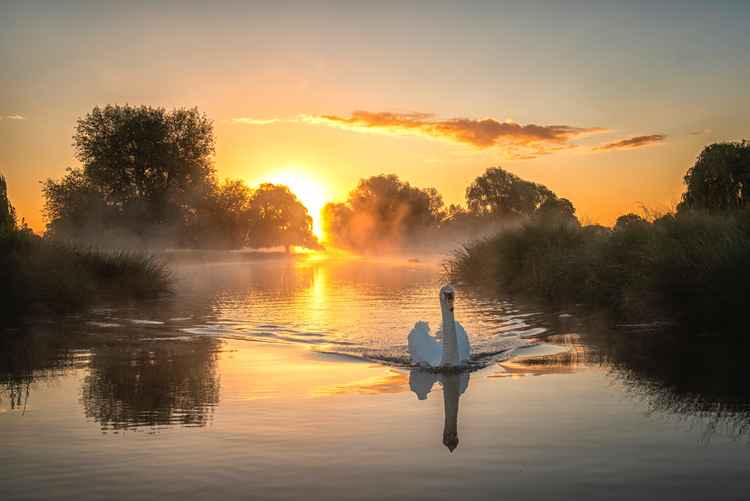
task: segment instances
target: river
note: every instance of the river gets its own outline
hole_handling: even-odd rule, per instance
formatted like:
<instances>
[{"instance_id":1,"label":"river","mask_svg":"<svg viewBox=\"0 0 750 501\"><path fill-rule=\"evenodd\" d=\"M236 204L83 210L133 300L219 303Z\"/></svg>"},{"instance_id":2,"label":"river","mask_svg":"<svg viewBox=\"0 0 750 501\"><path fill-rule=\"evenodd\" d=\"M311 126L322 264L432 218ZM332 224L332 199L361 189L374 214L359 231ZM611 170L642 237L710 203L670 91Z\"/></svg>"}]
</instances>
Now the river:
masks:
<instances>
[{"instance_id":1,"label":"river","mask_svg":"<svg viewBox=\"0 0 750 501\"><path fill-rule=\"evenodd\" d=\"M443 280L440 265L435 261L332 258L311 255L293 258L173 260L176 293L153 303L103 304L85 315L60 319L33 319L26 328L4 333L0 341L0 495L4 499L333 499L743 499L750 488L750 397L741 350L708 339L687 343L660 325L624 325L611 330L581 319L576 311L547 311L458 286L455 313L470 335L475 358L474 372L440 376L409 368L405 337L418 319L439 326L438 290Z\"/></svg>"}]
</instances>

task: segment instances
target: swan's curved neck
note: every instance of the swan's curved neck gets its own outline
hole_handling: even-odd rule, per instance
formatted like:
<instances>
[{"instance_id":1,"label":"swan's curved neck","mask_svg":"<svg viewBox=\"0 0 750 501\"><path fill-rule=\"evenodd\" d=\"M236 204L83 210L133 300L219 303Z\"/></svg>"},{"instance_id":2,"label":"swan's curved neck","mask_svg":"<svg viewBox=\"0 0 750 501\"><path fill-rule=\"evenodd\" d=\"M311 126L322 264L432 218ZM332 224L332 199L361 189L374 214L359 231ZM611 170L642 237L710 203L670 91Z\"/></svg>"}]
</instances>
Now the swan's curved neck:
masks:
<instances>
[{"instance_id":1,"label":"swan's curved neck","mask_svg":"<svg viewBox=\"0 0 750 501\"><path fill-rule=\"evenodd\" d=\"M447 304L441 302L442 318L442 342L443 348L441 366L452 366L454 367L459 365L458 350L454 314L451 307Z\"/></svg>"}]
</instances>

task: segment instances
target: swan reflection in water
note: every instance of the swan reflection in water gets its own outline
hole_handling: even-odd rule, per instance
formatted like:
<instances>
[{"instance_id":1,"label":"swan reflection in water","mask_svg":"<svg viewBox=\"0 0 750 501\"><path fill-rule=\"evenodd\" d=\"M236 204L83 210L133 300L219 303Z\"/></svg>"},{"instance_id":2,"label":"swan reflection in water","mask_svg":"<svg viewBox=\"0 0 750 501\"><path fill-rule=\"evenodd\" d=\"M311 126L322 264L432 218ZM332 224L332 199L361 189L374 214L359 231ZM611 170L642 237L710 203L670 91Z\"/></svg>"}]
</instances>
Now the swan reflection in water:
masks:
<instances>
[{"instance_id":1,"label":"swan reflection in water","mask_svg":"<svg viewBox=\"0 0 750 501\"><path fill-rule=\"evenodd\" d=\"M457 424L460 397L468 387L470 376L469 372L453 373L436 373L418 369L411 369L409 381L411 390L416 394L419 400L426 400L435 383L439 382L443 388L444 410L444 418L443 443L452 453L456 448L459 442Z\"/></svg>"}]
</instances>

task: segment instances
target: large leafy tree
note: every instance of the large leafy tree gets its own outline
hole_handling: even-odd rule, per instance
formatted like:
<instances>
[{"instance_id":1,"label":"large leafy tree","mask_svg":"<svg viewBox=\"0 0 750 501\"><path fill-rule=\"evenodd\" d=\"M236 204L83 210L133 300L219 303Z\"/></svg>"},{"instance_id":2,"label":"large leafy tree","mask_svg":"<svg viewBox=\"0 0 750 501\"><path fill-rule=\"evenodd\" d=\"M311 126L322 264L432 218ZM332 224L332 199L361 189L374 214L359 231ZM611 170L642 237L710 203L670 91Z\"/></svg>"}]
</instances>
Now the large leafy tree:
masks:
<instances>
[{"instance_id":1,"label":"large leafy tree","mask_svg":"<svg viewBox=\"0 0 750 501\"><path fill-rule=\"evenodd\" d=\"M534 216L543 220L559 223L565 223L580 224L575 214L576 210L571 201L565 198L559 198L555 196L546 199L535 211Z\"/></svg>"},{"instance_id":2,"label":"large leafy tree","mask_svg":"<svg viewBox=\"0 0 750 501\"><path fill-rule=\"evenodd\" d=\"M715 143L705 147L698 157L694 165L689 169L684 178L686 190L678 207L679 211L694 209L702 209L714 211L720 211L738 209L748 207L750 200L750 143L746 141L738 142Z\"/></svg>"},{"instance_id":3,"label":"large leafy tree","mask_svg":"<svg viewBox=\"0 0 750 501\"><path fill-rule=\"evenodd\" d=\"M161 108L108 105L104 108L96 107L87 115L78 121L73 138L75 155L83 167L70 170L61 181L47 180L44 186L46 209L50 229L81 228L90 223L82 220L87 213L92 218L104 218L110 226L125 228L138 234L147 233L149 228L169 226L180 230L195 213L196 202L211 190L214 173L212 161L214 142L212 123L196 109L176 109L171 111Z\"/></svg>"},{"instance_id":4,"label":"large leafy tree","mask_svg":"<svg viewBox=\"0 0 750 501\"><path fill-rule=\"evenodd\" d=\"M297 198L286 186L263 183L253 193L249 201L248 218L249 225L247 242L249 246L257 248L283 246L288 253L292 245L315 249L321 247L312 232L312 219L304 205Z\"/></svg>"},{"instance_id":5,"label":"large leafy tree","mask_svg":"<svg viewBox=\"0 0 750 501\"><path fill-rule=\"evenodd\" d=\"M524 180L513 174L499 167L488 169L469 186L466 191L466 202L471 213L476 216L509 217L527 215L531 215L548 200L556 198L555 194L545 186Z\"/></svg>"},{"instance_id":6,"label":"large leafy tree","mask_svg":"<svg viewBox=\"0 0 750 501\"><path fill-rule=\"evenodd\" d=\"M324 209L324 220L327 237L334 243L341 246L364 249L382 242L396 243L422 229L435 226L446 216L442 197L434 188L420 189L400 180L396 175L380 175L360 180L356 188L350 192L345 204L328 204Z\"/></svg>"},{"instance_id":7,"label":"large leafy tree","mask_svg":"<svg viewBox=\"0 0 750 501\"><path fill-rule=\"evenodd\" d=\"M81 169L68 169L66 175L59 181L47 180L43 185L43 192L45 200L44 213L47 220L47 234L54 238L81 238L88 235L104 232L115 220L115 208L107 205L104 197L100 190L94 185Z\"/></svg>"},{"instance_id":8,"label":"large leafy tree","mask_svg":"<svg viewBox=\"0 0 750 501\"><path fill-rule=\"evenodd\" d=\"M245 246L247 241L250 213L250 204L253 191L242 180L225 180L224 182L214 184L207 196L203 197L197 202L195 215L191 220L187 233L191 239L185 243L193 247L214 248L239 248Z\"/></svg>"}]
</instances>

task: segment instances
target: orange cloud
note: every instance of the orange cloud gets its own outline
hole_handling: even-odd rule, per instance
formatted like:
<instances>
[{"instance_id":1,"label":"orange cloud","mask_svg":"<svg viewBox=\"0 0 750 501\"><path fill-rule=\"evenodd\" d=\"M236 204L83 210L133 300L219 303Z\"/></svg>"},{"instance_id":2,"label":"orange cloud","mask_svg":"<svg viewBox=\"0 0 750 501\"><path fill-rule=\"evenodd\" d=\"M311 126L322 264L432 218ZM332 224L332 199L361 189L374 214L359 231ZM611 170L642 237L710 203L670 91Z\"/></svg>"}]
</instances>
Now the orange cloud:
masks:
<instances>
[{"instance_id":1,"label":"orange cloud","mask_svg":"<svg viewBox=\"0 0 750 501\"><path fill-rule=\"evenodd\" d=\"M409 113L355 111L348 117L333 115L301 115L293 119L283 120L279 119L263 120L248 118L234 118L233 122L258 125L280 121L297 122L335 127L360 132L370 132L390 134L405 134L418 135L466 144L482 149L492 147L499 147L509 158L520 159L528 159L553 152L577 147L571 140L590 134L606 132L607 129L595 127L578 127L567 125L553 125L521 124L511 121L499 121L493 118L475 119L466 118L434 119L432 114L415 112Z\"/></svg>"},{"instance_id":2,"label":"orange cloud","mask_svg":"<svg viewBox=\"0 0 750 501\"><path fill-rule=\"evenodd\" d=\"M309 123L332 126L357 131L371 131L398 134L414 134L468 144L478 148L485 148L496 146L503 148L508 155L514 158L532 158L555 151L576 147L570 140L589 134L605 132L607 129L592 127L585 128L566 125L544 125L530 124L524 125L510 121L501 122L492 118L477 119L461 118L442 120L432 119L433 115L425 113L403 113L354 111L349 118L334 115L312 116L304 116L303 120Z\"/></svg>"},{"instance_id":3,"label":"orange cloud","mask_svg":"<svg viewBox=\"0 0 750 501\"><path fill-rule=\"evenodd\" d=\"M655 144L663 142L667 136L662 134L654 134L650 135L638 136L613 142L598 146L593 148L593 150L598 151L624 149L631 149Z\"/></svg>"}]
</instances>

